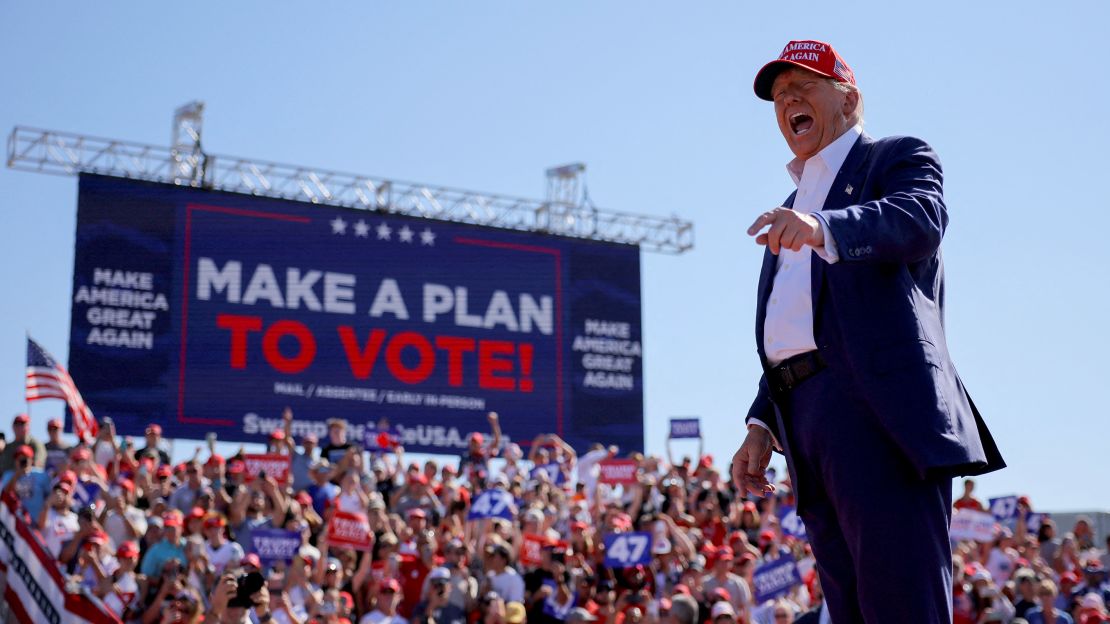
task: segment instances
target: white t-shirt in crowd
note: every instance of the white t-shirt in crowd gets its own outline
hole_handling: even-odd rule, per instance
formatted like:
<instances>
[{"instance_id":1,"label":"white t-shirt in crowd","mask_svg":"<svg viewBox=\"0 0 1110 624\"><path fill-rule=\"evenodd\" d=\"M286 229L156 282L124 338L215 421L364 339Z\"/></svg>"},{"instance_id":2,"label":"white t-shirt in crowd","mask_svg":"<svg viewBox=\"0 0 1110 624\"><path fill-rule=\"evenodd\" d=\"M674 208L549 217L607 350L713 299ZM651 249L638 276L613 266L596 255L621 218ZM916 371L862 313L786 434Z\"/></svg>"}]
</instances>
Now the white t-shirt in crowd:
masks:
<instances>
[{"instance_id":1,"label":"white t-shirt in crowd","mask_svg":"<svg viewBox=\"0 0 1110 624\"><path fill-rule=\"evenodd\" d=\"M359 620L359 624L407 624L408 621L404 618L397 615L391 616L386 615L378 609L374 610L366 614Z\"/></svg>"},{"instance_id":2,"label":"white t-shirt in crowd","mask_svg":"<svg viewBox=\"0 0 1110 624\"><path fill-rule=\"evenodd\" d=\"M140 510L132 506L124 507L122 516L117 510L109 511L104 522L104 529L108 534L112 551L118 549L119 545L126 541L136 541L144 535L147 529L147 522L145 514ZM133 536L127 528L124 518L125 516L138 532L138 536Z\"/></svg>"},{"instance_id":3,"label":"white t-shirt in crowd","mask_svg":"<svg viewBox=\"0 0 1110 624\"><path fill-rule=\"evenodd\" d=\"M524 602L524 580L514 568L508 567L500 573L490 576L490 584L493 590L506 602Z\"/></svg>"},{"instance_id":4,"label":"white t-shirt in crowd","mask_svg":"<svg viewBox=\"0 0 1110 624\"><path fill-rule=\"evenodd\" d=\"M229 562L234 562L238 563L244 556L244 552L242 547L238 542L228 541L223 544L218 548L213 548L207 541L205 544L209 562L213 567L217 574L221 573Z\"/></svg>"},{"instance_id":5,"label":"white t-shirt in crowd","mask_svg":"<svg viewBox=\"0 0 1110 624\"><path fill-rule=\"evenodd\" d=\"M46 522L42 534L46 548L54 558L58 557L65 543L71 540L80 529L77 515L68 509L63 513L58 513L52 506L47 512Z\"/></svg>"},{"instance_id":6,"label":"white t-shirt in crowd","mask_svg":"<svg viewBox=\"0 0 1110 624\"><path fill-rule=\"evenodd\" d=\"M1014 569L1014 563L1012 559L1006 552L999 548L992 548L988 556L986 567L993 578L995 583L1000 586L1005 584L1009 579Z\"/></svg>"},{"instance_id":7,"label":"white t-shirt in crowd","mask_svg":"<svg viewBox=\"0 0 1110 624\"><path fill-rule=\"evenodd\" d=\"M108 609L121 618L126 605L130 604L135 597L139 589L133 572L120 574L114 585L113 590L108 593L103 600Z\"/></svg>"}]
</instances>

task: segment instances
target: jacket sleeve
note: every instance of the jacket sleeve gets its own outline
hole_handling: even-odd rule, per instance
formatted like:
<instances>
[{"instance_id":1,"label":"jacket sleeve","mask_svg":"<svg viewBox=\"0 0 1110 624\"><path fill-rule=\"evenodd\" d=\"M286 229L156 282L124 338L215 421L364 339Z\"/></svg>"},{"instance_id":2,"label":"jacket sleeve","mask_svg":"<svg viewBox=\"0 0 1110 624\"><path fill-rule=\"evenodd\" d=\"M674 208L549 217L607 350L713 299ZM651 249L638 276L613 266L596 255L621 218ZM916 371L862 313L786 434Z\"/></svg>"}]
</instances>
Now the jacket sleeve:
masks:
<instances>
[{"instance_id":1,"label":"jacket sleeve","mask_svg":"<svg viewBox=\"0 0 1110 624\"><path fill-rule=\"evenodd\" d=\"M758 386L757 394L749 410L745 420L745 424L753 424L760 425L772 433L773 437L778 430L777 424L777 413L770 399L768 387L765 375L761 375Z\"/></svg>"},{"instance_id":2,"label":"jacket sleeve","mask_svg":"<svg viewBox=\"0 0 1110 624\"><path fill-rule=\"evenodd\" d=\"M881 157L889 163L880 173L879 190L882 195L879 199L843 208L820 211L835 240L841 262L915 262L933 255L939 247L948 221L942 190L942 170L936 154L928 144L916 138L904 137L895 140Z\"/></svg>"}]
</instances>

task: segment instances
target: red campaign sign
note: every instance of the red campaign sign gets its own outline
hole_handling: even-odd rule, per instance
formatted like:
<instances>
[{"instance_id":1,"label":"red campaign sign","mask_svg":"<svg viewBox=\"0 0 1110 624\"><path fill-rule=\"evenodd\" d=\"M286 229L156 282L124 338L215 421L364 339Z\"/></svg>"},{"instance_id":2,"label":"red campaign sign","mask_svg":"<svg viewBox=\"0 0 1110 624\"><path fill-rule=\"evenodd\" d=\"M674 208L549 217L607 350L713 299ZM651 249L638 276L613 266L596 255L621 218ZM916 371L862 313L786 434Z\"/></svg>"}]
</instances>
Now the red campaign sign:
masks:
<instances>
[{"instance_id":1,"label":"red campaign sign","mask_svg":"<svg viewBox=\"0 0 1110 624\"><path fill-rule=\"evenodd\" d=\"M246 481L253 481L262 471L282 485L288 482L291 468L291 459L289 455L275 454L245 454L243 458L245 466Z\"/></svg>"},{"instance_id":2,"label":"red campaign sign","mask_svg":"<svg viewBox=\"0 0 1110 624\"><path fill-rule=\"evenodd\" d=\"M366 515L340 511L336 510L328 526L328 542L331 547L345 547L363 551L370 551L372 546L370 528Z\"/></svg>"},{"instance_id":3,"label":"red campaign sign","mask_svg":"<svg viewBox=\"0 0 1110 624\"><path fill-rule=\"evenodd\" d=\"M607 484L633 484L637 482L637 474L638 462L633 459L608 459L599 462L600 471L599 482Z\"/></svg>"},{"instance_id":4,"label":"red campaign sign","mask_svg":"<svg viewBox=\"0 0 1110 624\"><path fill-rule=\"evenodd\" d=\"M542 562L542 547L550 541L543 536L534 534L524 534L520 553L519 557L521 564L527 567L540 565Z\"/></svg>"},{"instance_id":5,"label":"red campaign sign","mask_svg":"<svg viewBox=\"0 0 1110 624\"><path fill-rule=\"evenodd\" d=\"M560 540L556 540L541 535L527 533L523 535L523 540L519 557L521 563L525 566L538 566L542 564L542 553L544 548L551 546L565 550L569 548L568 542Z\"/></svg>"}]
</instances>

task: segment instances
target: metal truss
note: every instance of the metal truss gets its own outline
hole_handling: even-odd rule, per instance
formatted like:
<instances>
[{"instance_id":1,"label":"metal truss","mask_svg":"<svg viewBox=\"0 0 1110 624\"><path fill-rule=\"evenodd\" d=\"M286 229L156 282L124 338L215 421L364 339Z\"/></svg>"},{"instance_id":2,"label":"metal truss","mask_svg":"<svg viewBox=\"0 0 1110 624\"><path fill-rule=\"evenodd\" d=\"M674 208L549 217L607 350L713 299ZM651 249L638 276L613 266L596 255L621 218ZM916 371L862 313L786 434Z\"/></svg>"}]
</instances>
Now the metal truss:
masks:
<instances>
[{"instance_id":1,"label":"metal truss","mask_svg":"<svg viewBox=\"0 0 1110 624\"><path fill-rule=\"evenodd\" d=\"M199 149L199 123L196 128L195 146L188 141L194 137L178 136L177 125L183 121L175 118L175 147L168 147L18 126L13 129L7 140L7 165L13 169L70 176L84 172L352 208L594 240L637 245L648 251L678 254L694 248L693 224L676 216L665 217L601 210L586 202L529 199L400 181L229 156L206 154ZM190 113L183 107L178 113Z\"/></svg>"}]
</instances>

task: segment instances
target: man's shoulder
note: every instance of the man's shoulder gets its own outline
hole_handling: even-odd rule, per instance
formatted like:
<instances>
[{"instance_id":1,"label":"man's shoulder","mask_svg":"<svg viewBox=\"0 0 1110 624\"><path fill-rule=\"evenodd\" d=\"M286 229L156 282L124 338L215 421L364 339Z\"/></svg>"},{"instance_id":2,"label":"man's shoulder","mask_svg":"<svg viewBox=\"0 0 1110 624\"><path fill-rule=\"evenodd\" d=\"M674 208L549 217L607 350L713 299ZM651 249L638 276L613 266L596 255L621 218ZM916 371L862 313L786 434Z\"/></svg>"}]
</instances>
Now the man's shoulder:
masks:
<instances>
[{"instance_id":1,"label":"man's shoulder","mask_svg":"<svg viewBox=\"0 0 1110 624\"><path fill-rule=\"evenodd\" d=\"M863 134L864 145L870 144L873 157L880 159L894 159L917 153L927 154L935 159L936 155L935 150L928 142L918 137L909 135L895 135L878 138L873 138Z\"/></svg>"}]
</instances>

